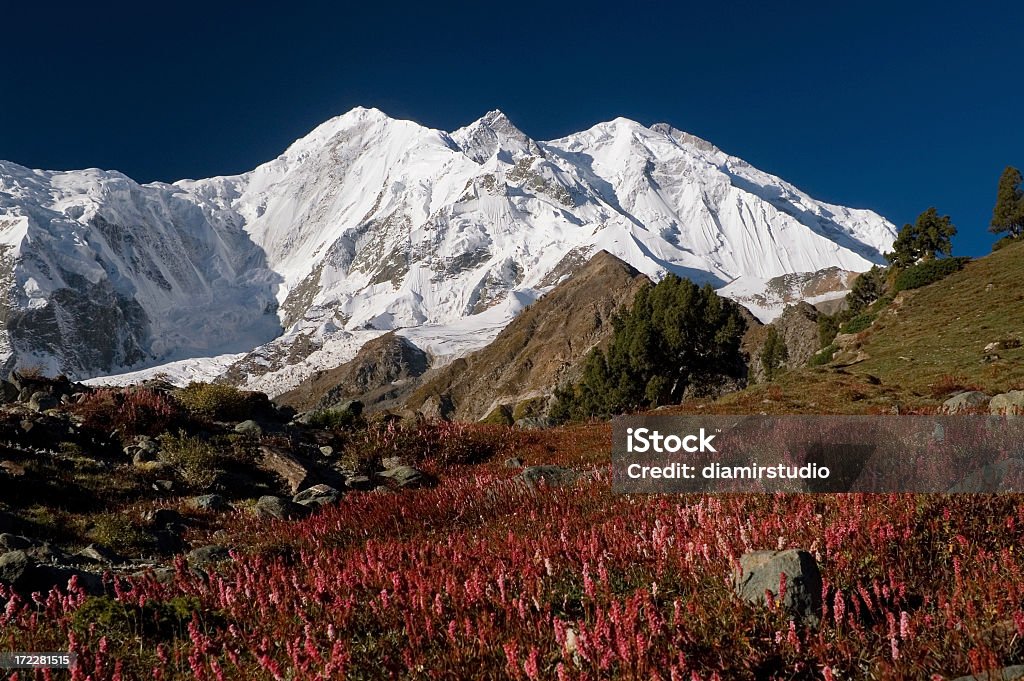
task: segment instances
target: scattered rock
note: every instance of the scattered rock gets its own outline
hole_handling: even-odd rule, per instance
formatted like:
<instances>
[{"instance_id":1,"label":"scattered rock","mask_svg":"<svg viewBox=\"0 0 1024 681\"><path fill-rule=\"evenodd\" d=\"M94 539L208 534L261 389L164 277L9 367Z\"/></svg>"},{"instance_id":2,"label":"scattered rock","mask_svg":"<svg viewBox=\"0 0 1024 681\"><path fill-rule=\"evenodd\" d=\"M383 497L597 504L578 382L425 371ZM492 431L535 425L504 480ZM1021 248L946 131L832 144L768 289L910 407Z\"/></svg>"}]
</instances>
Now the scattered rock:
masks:
<instances>
[{"instance_id":1,"label":"scattered rock","mask_svg":"<svg viewBox=\"0 0 1024 681\"><path fill-rule=\"evenodd\" d=\"M581 478L582 474L578 471L564 467L549 465L539 465L525 468L514 480L516 480L530 490L536 490L542 485L549 487L559 487L571 485Z\"/></svg>"},{"instance_id":2,"label":"scattered rock","mask_svg":"<svg viewBox=\"0 0 1024 681\"><path fill-rule=\"evenodd\" d=\"M952 396L943 403L941 411L947 414L956 414L975 411L983 408L988 404L990 397L986 394L979 391L965 391Z\"/></svg>"},{"instance_id":3,"label":"scattered rock","mask_svg":"<svg viewBox=\"0 0 1024 681\"><path fill-rule=\"evenodd\" d=\"M431 476L418 469L411 466L403 465L383 471L378 472L376 476L385 478L394 483L398 488L413 488L428 487L436 484L436 480Z\"/></svg>"},{"instance_id":4,"label":"scattered rock","mask_svg":"<svg viewBox=\"0 0 1024 681\"><path fill-rule=\"evenodd\" d=\"M309 514L309 509L304 506L283 498L271 495L267 495L259 498L254 506L254 510L258 517L285 520L301 518Z\"/></svg>"},{"instance_id":5,"label":"scattered rock","mask_svg":"<svg viewBox=\"0 0 1024 681\"><path fill-rule=\"evenodd\" d=\"M318 509L326 506L335 504L341 499L342 493L338 490L328 485L323 484L319 484L304 490L293 497L292 502L314 509Z\"/></svg>"},{"instance_id":6,"label":"scattered rock","mask_svg":"<svg viewBox=\"0 0 1024 681\"><path fill-rule=\"evenodd\" d=\"M512 457L505 460L504 465L506 468L515 469L521 468L525 465L522 459L518 457Z\"/></svg>"},{"instance_id":7,"label":"scattered rock","mask_svg":"<svg viewBox=\"0 0 1024 681\"><path fill-rule=\"evenodd\" d=\"M231 559L229 549L221 545L208 545L191 550L186 556L187 564L197 566L227 561Z\"/></svg>"},{"instance_id":8,"label":"scattered rock","mask_svg":"<svg viewBox=\"0 0 1024 681\"><path fill-rule=\"evenodd\" d=\"M1006 393L999 394L992 397L989 403L989 410L992 415L1015 415L1024 414L1024 390L1013 390Z\"/></svg>"},{"instance_id":9,"label":"scattered rock","mask_svg":"<svg viewBox=\"0 0 1024 681\"><path fill-rule=\"evenodd\" d=\"M779 595L782 574L786 576L786 584L782 604L796 619L814 625L820 620L822 582L821 575L814 557L806 551L792 549L783 551L758 551L745 553L740 558L740 573L734 581L734 591L744 600L754 603L765 603L767 592L771 592L776 599Z\"/></svg>"},{"instance_id":10,"label":"scattered rock","mask_svg":"<svg viewBox=\"0 0 1024 681\"><path fill-rule=\"evenodd\" d=\"M174 489L174 483L172 480L162 479L158 479L152 484L152 488L156 491L164 493L171 493Z\"/></svg>"},{"instance_id":11,"label":"scattered rock","mask_svg":"<svg viewBox=\"0 0 1024 681\"><path fill-rule=\"evenodd\" d=\"M122 563L124 559L119 555L102 547L91 544L75 554L75 558L83 559L88 562L109 565Z\"/></svg>"},{"instance_id":12,"label":"scattered rock","mask_svg":"<svg viewBox=\"0 0 1024 681\"><path fill-rule=\"evenodd\" d=\"M234 428L234 432L240 434L255 438L258 438L262 436L263 432L262 427L255 421L250 419L238 423Z\"/></svg>"},{"instance_id":13,"label":"scattered rock","mask_svg":"<svg viewBox=\"0 0 1024 681\"><path fill-rule=\"evenodd\" d=\"M160 508L148 511L143 514L143 521L155 527L164 527L170 525L176 525L183 524L184 520L183 516L176 510L168 508Z\"/></svg>"},{"instance_id":14,"label":"scattered rock","mask_svg":"<svg viewBox=\"0 0 1024 681\"><path fill-rule=\"evenodd\" d=\"M333 456L335 452L333 447L328 445L324 445L319 447L319 449L322 455L329 458Z\"/></svg>"},{"instance_id":15,"label":"scattered rock","mask_svg":"<svg viewBox=\"0 0 1024 681\"><path fill-rule=\"evenodd\" d=\"M229 510L230 506L226 500L221 495L215 494L208 494L194 497L188 501L189 506L197 510L212 512L221 512Z\"/></svg>"}]
</instances>

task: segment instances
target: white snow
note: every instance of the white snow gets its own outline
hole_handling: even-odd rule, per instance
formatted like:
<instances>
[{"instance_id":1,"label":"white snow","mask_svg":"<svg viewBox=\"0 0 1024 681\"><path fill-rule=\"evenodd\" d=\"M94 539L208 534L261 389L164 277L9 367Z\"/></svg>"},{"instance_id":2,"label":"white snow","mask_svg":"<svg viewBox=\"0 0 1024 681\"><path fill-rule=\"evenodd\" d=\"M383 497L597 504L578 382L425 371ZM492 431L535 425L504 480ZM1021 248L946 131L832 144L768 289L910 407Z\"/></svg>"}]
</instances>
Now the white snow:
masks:
<instances>
[{"instance_id":1,"label":"white snow","mask_svg":"<svg viewBox=\"0 0 1024 681\"><path fill-rule=\"evenodd\" d=\"M589 255L603 248L657 279L669 271L741 293L775 276L834 267L860 272L879 262L895 237L896 227L875 213L826 204L691 135L661 124L649 127L621 118L552 142L533 141L497 110L451 134L387 116L378 110L358 108L322 124L275 159L243 175L140 185L119 173L93 169L70 172L35 171L0 161L0 244L10 245L19 257L15 272L15 306L48 305L55 290L69 285L63 270L95 283L107 280L119 293L138 302L150 320L149 365L197 357L190 372L222 371L219 357L249 351L248 357L281 357L300 337L318 347L309 357L248 379L248 386L277 394L320 369L348 360L368 338L394 328L442 362L488 343L521 308L551 288L549 273L570 253ZM756 311L764 319L781 312L779 306ZM96 216L119 229L97 230Z\"/></svg>"}]
</instances>

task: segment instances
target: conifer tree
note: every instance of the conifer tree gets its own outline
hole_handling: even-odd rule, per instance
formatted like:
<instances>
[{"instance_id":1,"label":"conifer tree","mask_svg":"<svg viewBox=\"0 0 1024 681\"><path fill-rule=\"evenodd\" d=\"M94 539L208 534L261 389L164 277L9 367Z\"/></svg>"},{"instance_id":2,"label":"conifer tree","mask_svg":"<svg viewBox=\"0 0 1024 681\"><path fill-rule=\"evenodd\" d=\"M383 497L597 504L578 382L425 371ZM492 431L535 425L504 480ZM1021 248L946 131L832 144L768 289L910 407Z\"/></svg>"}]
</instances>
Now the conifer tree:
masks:
<instances>
[{"instance_id":1,"label":"conifer tree","mask_svg":"<svg viewBox=\"0 0 1024 681\"><path fill-rule=\"evenodd\" d=\"M627 313L613 317L614 336L606 351L595 349L587 358L580 383L558 390L551 415L556 420L577 420L596 416L605 417L634 410L681 402L686 395L711 391L724 378L738 378L745 371L739 347L746 324L736 304L717 295L709 285L700 287L688 280L670 274L655 286L640 289Z\"/></svg>"},{"instance_id":2,"label":"conifer tree","mask_svg":"<svg viewBox=\"0 0 1024 681\"><path fill-rule=\"evenodd\" d=\"M779 371L789 359L788 349L782 336L774 326L769 328L768 335L759 356L764 372L765 376L768 381L772 381L777 376Z\"/></svg>"},{"instance_id":3,"label":"conifer tree","mask_svg":"<svg viewBox=\"0 0 1024 681\"><path fill-rule=\"evenodd\" d=\"M1003 172L1000 178L997 193L997 198L989 231L996 233L1008 232L1010 237L1019 238L1024 230L1024 189L1022 189L1022 175L1018 169L1008 166Z\"/></svg>"},{"instance_id":4,"label":"conifer tree","mask_svg":"<svg viewBox=\"0 0 1024 681\"><path fill-rule=\"evenodd\" d=\"M910 267L923 260L933 259L939 255L951 256L952 250L951 237L958 233L949 216L939 216L935 207L931 207L920 214L914 224L906 224L899 233L893 247L893 252L886 254L886 258L896 267Z\"/></svg>"}]
</instances>

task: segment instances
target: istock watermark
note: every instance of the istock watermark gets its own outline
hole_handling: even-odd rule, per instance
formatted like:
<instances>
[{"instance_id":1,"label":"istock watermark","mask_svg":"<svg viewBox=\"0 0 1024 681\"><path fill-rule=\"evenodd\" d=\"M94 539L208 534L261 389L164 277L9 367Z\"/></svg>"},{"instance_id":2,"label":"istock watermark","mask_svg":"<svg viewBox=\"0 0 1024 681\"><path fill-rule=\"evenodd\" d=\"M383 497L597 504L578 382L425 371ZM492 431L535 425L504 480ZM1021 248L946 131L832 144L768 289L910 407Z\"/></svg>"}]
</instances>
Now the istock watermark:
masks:
<instances>
[{"instance_id":1,"label":"istock watermark","mask_svg":"<svg viewBox=\"0 0 1024 681\"><path fill-rule=\"evenodd\" d=\"M912 492L973 493L1024 492L1024 418L976 416L647 416L618 418L613 421L613 490L621 493L710 492Z\"/></svg>"}]
</instances>

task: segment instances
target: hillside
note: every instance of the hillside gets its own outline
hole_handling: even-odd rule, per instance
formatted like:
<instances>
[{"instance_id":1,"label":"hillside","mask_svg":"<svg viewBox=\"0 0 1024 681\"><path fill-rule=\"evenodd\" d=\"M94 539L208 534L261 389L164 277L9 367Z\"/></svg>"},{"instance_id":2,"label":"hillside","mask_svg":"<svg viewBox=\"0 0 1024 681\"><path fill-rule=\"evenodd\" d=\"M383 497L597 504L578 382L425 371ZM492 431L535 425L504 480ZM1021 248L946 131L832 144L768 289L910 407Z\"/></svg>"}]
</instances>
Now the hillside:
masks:
<instances>
[{"instance_id":1,"label":"hillside","mask_svg":"<svg viewBox=\"0 0 1024 681\"><path fill-rule=\"evenodd\" d=\"M897 294L869 328L844 341L845 349L826 367L806 367L788 372L773 383L753 386L713 404L689 405L680 409L712 409L721 411L786 413L791 412L874 413L938 408L951 394L973 388L991 395L1024 387L1024 348L1012 347L1024 339L1024 295L1020 283L1024 274L1024 243L1017 243L968 263L962 270L935 284ZM1002 347L985 350L992 342Z\"/></svg>"}]
</instances>

